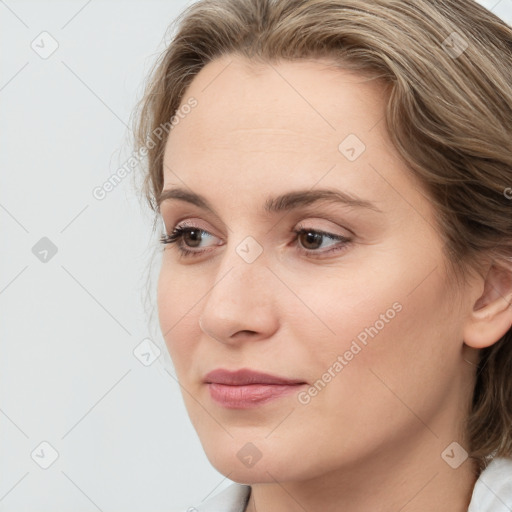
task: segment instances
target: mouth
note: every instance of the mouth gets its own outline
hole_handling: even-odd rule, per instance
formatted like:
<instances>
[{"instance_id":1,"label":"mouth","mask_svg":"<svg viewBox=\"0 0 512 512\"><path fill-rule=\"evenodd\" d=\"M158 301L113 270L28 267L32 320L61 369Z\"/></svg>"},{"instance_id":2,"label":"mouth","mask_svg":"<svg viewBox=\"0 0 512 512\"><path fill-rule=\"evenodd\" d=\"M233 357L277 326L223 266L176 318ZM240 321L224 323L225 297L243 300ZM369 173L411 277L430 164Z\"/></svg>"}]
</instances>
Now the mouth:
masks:
<instances>
[{"instance_id":1,"label":"mouth","mask_svg":"<svg viewBox=\"0 0 512 512\"><path fill-rule=\"evenodd\" d=\"M212 399L221 406L232 409L244 409L257 407L274 400L294 393L307 384L304 380L292 379L246 369L241 369L234 372L222 369L216 369L205 376L204 381L208 388Z\"/></svg>"}]
</instances>

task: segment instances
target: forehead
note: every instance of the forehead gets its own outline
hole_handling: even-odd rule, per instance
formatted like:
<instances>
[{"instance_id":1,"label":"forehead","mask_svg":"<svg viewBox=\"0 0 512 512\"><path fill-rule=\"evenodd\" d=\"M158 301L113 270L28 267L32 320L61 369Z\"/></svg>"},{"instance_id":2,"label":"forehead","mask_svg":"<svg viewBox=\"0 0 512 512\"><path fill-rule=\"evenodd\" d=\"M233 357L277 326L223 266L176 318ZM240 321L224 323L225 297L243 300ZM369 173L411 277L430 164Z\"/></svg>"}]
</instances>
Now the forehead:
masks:
<instances>
[{"instance_id":1,"label":"forehead","mask_svg":"<svg viewBox=\"0 0 512 512\"><path fill-rule=\"evenodd\" d=\"M306 144L310 141L315 145L323 141L331 145L351 132L369 140L368 133L383 117L385 105L383 88L381 82L371 81L348 70L334 69L330 62L311 60L284 61L272 64L253 63L237 56L230 55L214 60L205 66L192 81L182 100L182 105L191 97L196 98L198 105L189 116L173 129L169 138L170 147L175 142L181 146L193 131L195 144L210 143L218 147L236 143L238 150L251 149L248 131L260 141L264 139L268 149L297 150L299 145ZM380 133L377 129L372 137L378 137Z\"/></svg>"},{"instance_id":2,"label":"forehead","mask_svg":"<svg viewBox=\"0 0 512 512\"><path fill-rule=\"evenodd\" d=\"M387 177L395 173L395 181L402 179L397 173L409 171L392 146L385 128L386 91L382 83L343 69L335 69L329 61L284 61L272 64L254 64L236 56L229 55L215 60L206 65L192 81L182 100L183 106L192 96L198 103L171 131L166 144L164 159L164 189L174 186L193 188L203 195L211 195L216 202L229 199L234 204L242 195L247 198L293 189L311 188L316 185L342 188L367 197L378 203L383 199L378 196L386 185L377 169L369 166L386 167ZM351 145L355 148L357 159L348 158Z\"/></svg>"}]
</instances>

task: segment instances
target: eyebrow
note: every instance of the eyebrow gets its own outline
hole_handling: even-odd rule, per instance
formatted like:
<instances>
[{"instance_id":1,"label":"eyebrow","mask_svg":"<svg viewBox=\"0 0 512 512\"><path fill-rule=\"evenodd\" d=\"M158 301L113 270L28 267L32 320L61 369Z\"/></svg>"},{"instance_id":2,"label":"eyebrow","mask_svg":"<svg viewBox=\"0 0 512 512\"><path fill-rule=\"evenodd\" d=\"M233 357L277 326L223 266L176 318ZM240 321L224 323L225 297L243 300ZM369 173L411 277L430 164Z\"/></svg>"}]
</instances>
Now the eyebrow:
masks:
<instances>
[{"instance_id":1,"label":"eyebrow","mask_svg":"<svg viewBox=\"0 0 512 512\"><path fill-rule=\"evenodd\" d=\"M317 189L313 190L299 190L290 192L277 196L267 198L264 204L263 212L272 213L278 213L293 210L319 202L324 202L339 203L347 206L370 209L382 213L382 212L374 203L344 191L331 189ZM159 210L161 205L164 201L175 200L181 200L195 205L216 215L213 208L204 196L187 190L182 188L173 188L171 189L163 190L157 199L157 206Z\"/></svg>"}]
</instances>

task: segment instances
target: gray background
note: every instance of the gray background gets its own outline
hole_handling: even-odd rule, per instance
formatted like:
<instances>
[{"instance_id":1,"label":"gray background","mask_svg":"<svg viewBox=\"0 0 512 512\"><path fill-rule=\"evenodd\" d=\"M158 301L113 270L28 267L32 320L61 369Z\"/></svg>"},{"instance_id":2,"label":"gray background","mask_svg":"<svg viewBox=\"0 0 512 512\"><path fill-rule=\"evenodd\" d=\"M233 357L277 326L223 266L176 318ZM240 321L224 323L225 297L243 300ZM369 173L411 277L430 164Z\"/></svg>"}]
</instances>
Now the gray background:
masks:
<instances>
[{"instance_id":1,"label":"gray background","mask_svg":"<svg viewBox=\"0 0 512 512\"><path fill-rule=\"evenodd\" d=\"M0 511L171 511L197 504L231 483L209 465L187 416L167 352L150 364L163 344L155 315L148 314L155 303L145 301L150 258L159 242L151 230L152 215L137 196L133 171L101 201L92 195L131 155L127 126L136 100L141 97L143 80L163 43L165 28L190 1L29 1L0 0L0 132L2 139L0 155L0 217L3 249L0 268L1 348L0 424L2 440L0 462ZM512 24L512 0L481 1L484 5ZM153 261L153 280L160 261Z\"/></svg>"}]
</instances>

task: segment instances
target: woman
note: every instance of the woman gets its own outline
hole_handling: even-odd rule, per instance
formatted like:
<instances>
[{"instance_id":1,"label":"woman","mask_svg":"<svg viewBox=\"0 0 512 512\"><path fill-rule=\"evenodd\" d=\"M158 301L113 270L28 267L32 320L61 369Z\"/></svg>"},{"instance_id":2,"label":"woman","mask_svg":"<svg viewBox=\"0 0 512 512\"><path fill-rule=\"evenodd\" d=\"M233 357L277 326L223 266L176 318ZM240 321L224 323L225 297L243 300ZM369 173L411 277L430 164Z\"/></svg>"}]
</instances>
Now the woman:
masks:
<instances>
[{"instance_id":1,"label":"woman","mask_svg":"<svg viewBox=\"0 0 512 512\"><path fill-rule=\"evenodd\" d=\"M138 117L138 149L148 159L144 190L149 203L163 224L163 251L157 291L160 326L182 389L187 409L211 465L235 483L196 510L261 512L302 511L500 511L512 508L512 29L473 0L203 0L191 5L180 18L176 34L154 68Z\"/></svg>"}]
</instances>

